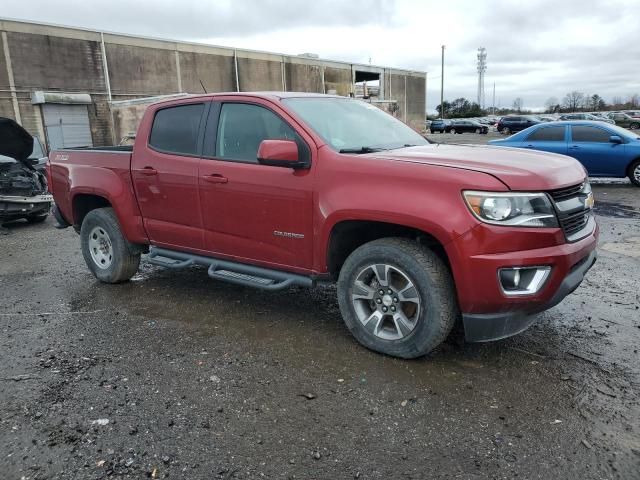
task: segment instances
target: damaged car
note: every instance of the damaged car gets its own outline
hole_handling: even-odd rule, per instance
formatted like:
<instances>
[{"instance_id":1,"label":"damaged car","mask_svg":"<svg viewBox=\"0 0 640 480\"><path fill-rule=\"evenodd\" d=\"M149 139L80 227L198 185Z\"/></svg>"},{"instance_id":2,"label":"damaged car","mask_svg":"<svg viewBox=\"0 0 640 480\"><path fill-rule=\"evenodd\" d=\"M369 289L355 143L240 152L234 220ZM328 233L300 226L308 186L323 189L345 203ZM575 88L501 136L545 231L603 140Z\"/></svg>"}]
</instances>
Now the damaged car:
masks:
<instances>
[{"instance_id":1,"label":"damaged car","mask_svg":"<svg viewBox=\"0 0 640 480\"><path fill-rule=\"evenodd\" d=\"M25 219L31 223L39 223L46 219L50 211L52 203L52 196L48 193L46 176L41 168L37 168L33 159L34 147L34 138L22 127L11 119L0 117L0 227L3 223L19 219ZM41 153L35 156L45 156Z\"/></svg>"}]
</instances>

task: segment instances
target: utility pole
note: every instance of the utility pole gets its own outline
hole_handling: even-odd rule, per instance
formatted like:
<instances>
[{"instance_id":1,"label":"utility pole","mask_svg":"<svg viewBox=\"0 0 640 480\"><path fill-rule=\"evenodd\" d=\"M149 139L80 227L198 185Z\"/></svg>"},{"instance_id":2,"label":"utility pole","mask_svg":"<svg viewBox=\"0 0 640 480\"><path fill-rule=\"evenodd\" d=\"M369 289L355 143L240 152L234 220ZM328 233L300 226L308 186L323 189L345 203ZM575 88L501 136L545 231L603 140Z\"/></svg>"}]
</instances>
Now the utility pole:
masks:
<instances>
[{"instance_id":1,"label":"utility pole","mask_svg":"<svg viewBox=\"0 0 640 480\"><path fill-rule=\"evenodd\" d=\"M493 82L493 92L492 109L493 115L495 115L495 82Z\"/></svg>"},{"instance_id":2,"label":"utility pole","mask_svg":"<svg viewBox=\"0 0 640 480\"><path fill-rule=\"evenodd\" d=\"M441 101L440 105L441 109L441 119L445 118L444 117L444 97L443 93L444 89L444 59L445 45L442 45L441 73Z\"/></svg>"}]
</instances>

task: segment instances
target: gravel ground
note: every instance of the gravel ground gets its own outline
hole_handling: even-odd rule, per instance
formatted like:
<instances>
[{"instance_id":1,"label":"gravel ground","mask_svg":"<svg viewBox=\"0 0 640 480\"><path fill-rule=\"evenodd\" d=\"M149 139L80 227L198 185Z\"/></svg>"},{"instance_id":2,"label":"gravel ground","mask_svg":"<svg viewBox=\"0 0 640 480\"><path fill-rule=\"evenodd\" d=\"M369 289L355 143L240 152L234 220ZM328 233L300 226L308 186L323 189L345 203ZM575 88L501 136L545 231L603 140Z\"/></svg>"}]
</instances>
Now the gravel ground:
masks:
<instances>
[{"instance_id":1,"label":"gravel ground","mask_svg":"<svg viewBox=\"0 0 640 480\"><path fill-rule=\"evenodd\" d=\"M540 316L539 322L517 337L489 344L446 344L428 357L413 361L394 360L365 350L351 338L340 317L333 287L265 293L209 280L202 268L170 273L143 262L141 272L129 283L115 286L98 283L87 270L79 250L79 237L71 230L54 230L49 220L43 225L9 224L10 235L0 236L0 471L3 479L82 479L127 478L244 479L267 478L366 479L485 478L637 479L640 471L640 367L637 347L640 342L640 191L627 185L596 185L595 191L601 235L600 258L581 287L561 304Z\"/></svg>"}]
</instances>

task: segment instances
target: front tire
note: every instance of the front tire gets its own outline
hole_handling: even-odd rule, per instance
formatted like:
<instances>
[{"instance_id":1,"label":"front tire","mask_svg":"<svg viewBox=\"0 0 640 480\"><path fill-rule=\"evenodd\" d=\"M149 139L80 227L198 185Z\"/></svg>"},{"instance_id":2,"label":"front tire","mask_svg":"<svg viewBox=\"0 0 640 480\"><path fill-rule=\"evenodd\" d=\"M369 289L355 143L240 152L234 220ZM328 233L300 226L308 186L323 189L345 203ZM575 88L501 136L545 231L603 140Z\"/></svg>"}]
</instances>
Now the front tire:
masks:
<instances>
[{"instance_id":1,"label":"front tire","mask_svg":"<svg viewBox=\"0 0 640 480\"><path fill-rule=\"evenodd\" d=\"M632 183L633 184L638 187L640 187L640 159L635 161L630 165L628 172L628 177Z\"/></svg>"},{"instance_id":2,"label":"front tire","mask_svg":"<svg viewBox=\"0 0 640 480\"><path fill-rule=\"evenodd\" d=\"M503 127L501 131L502 134L507 135L511 133L509 128L507 127Z\"/></svg>"},{"instance_id":3,"label":"front tire","mask_svg":"<svg viewBox=\"0 0 640 480\"><path fill-rule=\"evenodd\" d=\"M632 130L636 130L640 129L640 123L632 123L629 128Z\"/></svg>"},{"instance_id":4,"label":"front tire","mask_svg":"<svg viewBox=\"0 0 640 480\"><path fill-rule=\"evenodd\" d=\"M132 253L131 246L122 233L118 220L112 208L101 208L93 210L86 215L82 223L80 235L83 256L88 267L97 279L106 283L119 283L129 280L138 270L141 253Z\"/></svg>"},{"instance_id":5,"label":"front tire","mask_svg":"<svg viewBox=\"0 0 640 480\"><path fill-rule=\"evenodd\" d=\"M449 269L435 253L413 241L401 238L386 238L370 242L356 249L346 260L340 272L338 283L338 298L341 312L346 325L357 340L367 348L387 355L404 358L415 358L427 354L443 342L453 327L459 315L454 283Z\"/></svg>"}]
</instances>

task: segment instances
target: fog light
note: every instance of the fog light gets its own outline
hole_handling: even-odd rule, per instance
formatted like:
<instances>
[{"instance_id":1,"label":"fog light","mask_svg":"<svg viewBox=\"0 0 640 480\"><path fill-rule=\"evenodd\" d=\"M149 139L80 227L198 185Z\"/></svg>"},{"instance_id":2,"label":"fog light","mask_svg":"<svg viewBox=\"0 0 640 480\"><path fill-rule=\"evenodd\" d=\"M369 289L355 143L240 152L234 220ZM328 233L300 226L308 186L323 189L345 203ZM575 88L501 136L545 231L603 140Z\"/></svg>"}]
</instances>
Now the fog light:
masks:
<instances>
[{"instance_id":1,"label":"fog light","mask_svg":"<svg viewBox=\"0 0 640 480\"><path fill-rule=\"evenodd\" d=\"M535 266L533 267L519 267L503 268L498 270L499 283L504 294L509 296L520 295L528 295L538 293L546 281L552 268L548 266Z\"/></svg>"}]
</instances>

